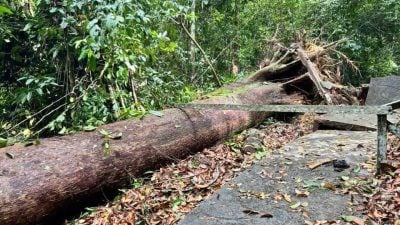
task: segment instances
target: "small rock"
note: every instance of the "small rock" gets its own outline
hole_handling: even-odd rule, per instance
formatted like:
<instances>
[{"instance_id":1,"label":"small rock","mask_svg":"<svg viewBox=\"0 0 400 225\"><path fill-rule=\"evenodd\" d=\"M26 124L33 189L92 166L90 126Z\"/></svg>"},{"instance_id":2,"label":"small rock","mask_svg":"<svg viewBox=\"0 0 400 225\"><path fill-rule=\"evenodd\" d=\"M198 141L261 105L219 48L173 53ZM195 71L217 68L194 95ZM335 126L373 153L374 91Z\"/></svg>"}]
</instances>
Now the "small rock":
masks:
<instances>
[{"instance_id":1,"label":"small rock","mask_svg":"<svg viewBox=\"0 0 400 225\"><path fill-rule=\"evenodd\" d=\"M346 161L347 160L333 160L333 167L336 169L334 169L335 171L340 172L351 167L350 166Z\"/></svg>"}]
</instances>

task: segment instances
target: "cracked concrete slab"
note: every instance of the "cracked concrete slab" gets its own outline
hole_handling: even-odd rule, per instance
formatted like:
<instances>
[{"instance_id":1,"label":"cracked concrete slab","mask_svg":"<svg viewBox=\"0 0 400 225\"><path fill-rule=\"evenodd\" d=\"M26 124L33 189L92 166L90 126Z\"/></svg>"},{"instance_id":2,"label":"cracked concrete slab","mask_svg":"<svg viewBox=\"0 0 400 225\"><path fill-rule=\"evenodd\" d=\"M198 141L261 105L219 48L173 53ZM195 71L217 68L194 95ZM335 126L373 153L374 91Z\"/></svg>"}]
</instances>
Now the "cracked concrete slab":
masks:
<instances>
[{"instance_id":1,"label":"cracked concrete slab","mask_svg":"<svg viewBox=\"0 0 400 225\"><path fill-rule=\"evenodd\" d=\"M370 130L373 131L377 129L377 115L369 115L347 114L324 114L320 115L316 118L316 122L320 128L340 129L343 130L362 131L366 131ZM400 122L400 110L398 109L392 112L388 116L388 121L393 124L396 124Z\"/></svg>"},{"instance_id":2,"label":"cracked concrete slab","mask_svg":"<svg viewBox=\"0 0 400 225\"><path fill-rule=\"evenodd\" d=\"M387 76L385 77L380 77L372 78L371 80L369 89L366 101L366 105L381 105L395 101L400 99L400 76Z\"/></svg>"},{"instance_id":3,"label":"cracked concrete slab","mask_svg":"<svg viewBox=\"0 0 400 225\"><path fill-rule=\"evenodd\" d=\"M339 193L340 187L343 183L342 176L351 177L371 174L372 170L363 169L359 170L359 164L365 162L369 156L375 154L376 144L376 133L367 131L325 131L321 130L300 138L293 142L272 153L239 175L208 199L204 201L181 221L179 225L237 225L241 224L270 225L286 224L291 225L303 224L306 219L310 221L323 220L340 220L342 215L350 215L361 216L356 211L349 211L350 207L349 203L353 200L359 200L357 196L346 195ZM335 171L331 163L319 166L313 170L309 169L307 165L320 159L344 159L351 167L340 172ZM303 191L310 191L308 197L296 197L295 189ZM320 185L325 182L325 189ZM297 203L303 204L296 207Z\"/></svg>"}]
</instances>

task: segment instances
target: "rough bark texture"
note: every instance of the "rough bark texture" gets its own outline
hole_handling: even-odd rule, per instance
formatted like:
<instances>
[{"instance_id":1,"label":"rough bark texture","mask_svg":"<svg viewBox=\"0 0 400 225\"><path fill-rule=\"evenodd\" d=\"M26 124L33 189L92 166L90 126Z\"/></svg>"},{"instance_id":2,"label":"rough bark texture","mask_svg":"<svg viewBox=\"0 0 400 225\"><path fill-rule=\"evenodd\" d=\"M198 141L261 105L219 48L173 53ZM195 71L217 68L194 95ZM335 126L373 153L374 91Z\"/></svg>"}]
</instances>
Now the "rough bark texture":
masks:
<instances>
[{"instance_id":1,"label":"rough bark texture","mask_svg":"<svg viewBox=\"0 0 400 225\"><path fill-rule=\"evenodd\" d=\"M122 132L123 137L119 140L110 140L111 154L106 155L102 146L104 139L98 130L86 133L79 133L68 136L49 138L41 141L40 145L25 147L18 145L0 149L0 225L36 224L52 215L56 215L81 201L108 188L117 189L145 171L156 168L164 163L181 158L212 145L231 134L255 125L265 119L267 113L254 113L243 111L232 111L177 109L167 109L162 117L148 116L142 120L132 119L118 122L101 127L106 131L115 133ZM263 85L258 83L248 85L236 84L227 87L231 92L222 96L213 97L200 101L206 103L276 104L302 104L302 97L296 93L289 95L277 84ZM7 157L7 153L11 153L15 158Z\"/></svg>"}]
</instances>

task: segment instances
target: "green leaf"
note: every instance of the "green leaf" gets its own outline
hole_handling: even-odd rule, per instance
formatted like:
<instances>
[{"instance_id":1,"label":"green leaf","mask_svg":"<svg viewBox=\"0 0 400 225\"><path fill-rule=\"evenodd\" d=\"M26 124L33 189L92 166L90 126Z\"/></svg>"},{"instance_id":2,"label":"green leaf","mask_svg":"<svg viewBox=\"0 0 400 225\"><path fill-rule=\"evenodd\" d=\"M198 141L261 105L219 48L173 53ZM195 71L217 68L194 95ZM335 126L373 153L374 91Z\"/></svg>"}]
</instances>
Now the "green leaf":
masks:
<instances>
[{"instance_id":1,"label":"green leaf","mask_svg":"<svg viewBox=\"0 0 400 225\"><path fill-rule=\"evenodd\" d=\"M379 185L379 180L374 178L372 182L372 185L375 187Z\"/></svg>"},{"instance_id":2,"label":"green leaf","mask_svg":"<svg viewBox=\"0 0 400 225\"><path fill-rule=\"evenodd\" d=\"M64 19L60 25L61 28L64 29L68 27L68 22Z\"/></svg>"},{"instance_id":3,"label":"green leaf","mask_svg":"<svg viewBox=\"0 0 400 225\"><path fill-rule=\"evenodd\" d=\"M120 139L121 139L123 135L122 132L119 132L119 133L111 135L110 138L115 140Z\"/></svg>"},{"instance_id":4,"label":"green leaf","mask_svg":"<svg viewBox=\"0 0 400 225\"><path fill-rule=\"evenodd\" d=\"M388 173L391 177L395 177L396 175L396 173L394 172L389 171Z\"/></svg>"},{"instance_id":5,"label":"green leaf","mask_svg":"<svg viewBox=\"0 0 400 225\"><path fill-rule=\"evenodd\" d=\"M181 197L176 197L178 198L172 199L171 203L173 207L173 209L175 209L181 205L185 202L185 199Z\"/></svg>"},{"instance_id":6,"label":"green leaf","mask_svg":"<svg viewBox=\"0 0 400 225\"><path fill-rule=\"evenodd\" d=\"M22 132L23 136L27 138L31 136L32 135L32 131L29 129L24 129Z\"/></svg>"},{"instance_id":7,"label":"green leaf","mask_svg":"<svg viewBox=\"0 0 400 225\"><path fill-rule=\"evenodd\" d=\"M3 138L0 138L0 148L6 147L7 145L8 140Z\"/></svg>"},{"instance_id":8,"label":"green leaf","mask_svg":"<svg viewBox=\"0 0 400 225\"><path fill-rule=\"evenodd\" d=\"M156 116L160 117L164 116L164 113L161 111L157 111L149 110L149 113Z\"/></svg>"},{"instance_id":9,"label":"green leaf","mask_svg":"<svg viewBox=\"0 0 400 225\"><path fill-rule=\"evenodd\" d=\"M41 88L37 88L36 91L41 97L43 94L44 94Z\"/></svg>"},{"instance_id":10,"label":"green leaf","mask_svg":"<svg viewBox=\"0 0 400 225\"><path fill-rule=\"evenodd\" d=\"M360 165L357 165L353 170L354 173L359 173L361 169Z\"/></svg>"},{"instance_id":11,"label":"green leaf","mask_svg":"<svg viewBox=\"0 0 400 225\"><path fill-rule=\"evenodd\" d=\"M97 61L95 57L93 55L89 57L88 58L88 67L90 71L94 71L96 68L96 61Z\"/></svg>"},{"instance_id":12,"label":"green leaf","mask_svg":"<svg viewBox=\"0 0 400 225\"><path fill-rule=\"evenodd\" d=\"M91 212L93 212L97 210L97 208L93 207L86 207L85 210Z\"/></svg>"},{"instance_id":13,"label":"green leaf","mask_svg":"<svg viewBox=\"0 0 400 225\"><path fill-rule=\"evenodd\" d=\"M8 8L4 6L0 5L0 16L4 14L13 14L13 12Z\"/></svg>"},{"instance_id":14,"label":"green leaf","mask_svg":"<svg viewBox=\"0 0 400 225\"><path fill-rule=\"evenodd\" d=\"M303 185L303 188L306 188L310 190L311 191L316 189L320 187L320 184L313 180L305 180Z\"/></svg>"},{"instance_id":15,"label":"green leaf","mask_svg":"<svg viewBox=\"0 0 400 225\"><path fill-rule=\"evenodd\" d=\"M87 57L89 50L87 49L83 49L80 54L78 58L78 62L79 61Z\"/></svg>"},{"instance_id":16,"label":"green leaf","mask_svg":"<svg viewBox=\"0 0 400 225\"><path fill-rule=\"evenodd\" d=\"M346 222L350 222L354 221L355 217L354 216L342 215L341 218Z\"/></svg>"},{"instance_id":17,"label":"green leaf","mask_svg":"<svg viewBox=\"0 0 400 225\"><path fill-rule=\"evenodd\" d=\"M63 135L67 132L67 128L65 127L63 127L58 133L58 134Z\"/></svg>"},{"instance_id":18,"label":"green leaf","mask_svg":"<svg viewBox=\"0 0 400 225\"><path fill-rule=\"evenodd\" d=\"M32 97L32 92L28 92L26 96L26 101L30 102L30 101Z\"/></svg>"},{"instance_id":19,"label":"green leaf","mask_svg":"<svg viewBox=\"0 0 400 225\"><path fill-rule=\"evenodd\" d=\"M90 21L87 26L88 29L92 28L94 25L98 23L98 19L94 19Z\"/></svg>"},{"instance_id":20,"label":"green leaf","mask_svg":"<svg viewBox=\"0 0 400 225\"><path fill-rule=\"evenodd\" d=\"M55 121L60 122L64 122L65 118L65 113L63 113L59 115L55 120Z\"/></svg>"},{"instance_id":21,"label":"green leaf","mask_svg":"<svg viewBox=\"0 0 400 225\"><path fill-rule=\"evenodd\" d=\"M341 179L344 181L346 181L350 179L348 176L341 176Z\"/></svg>"},{"instance_id":22,"label":"green leaf","mask_svg":"<svg viewBox=\"0 0 400 225\"><path fill-rule=\"evenodd\" d=\"M104 141L106 142L103 142L103 151L105 156L106 156L110 155L111 151L111 147L108 141Z\"/></svg>"},{"instance_id":23,"label":"green leaf","mask_svg":"<svg viewBox=\"0 0 400 225\"><path fill-rule=\"evenodd\" d=\"M83 127L83 130L87 132L90 132L96 130L97 127L90 125Z\"/></svg>"},{"instance_id":24,"label":"green leaf","mask_svg":"<svg viewBox=\"0 0 400 225\"><path fill-rule=\"evenodd\" d=\"M290 206L291 209L295 209L299 207L301 204L302 203L298 202Z\"/></svg>"},{"instance_id":25,"label":"green leaf","mask_svg":"<svg viewBox=\"0 0 400 225\"><path fill-rule=\"evenodd\" d=\"M25 84L28 85L34 81L34 79L32 78L30 78L26 80Z\"/></svg>"},{"instance_id":26,"label":"green leaf","mask_svg":"<svg viewBox=\"0 0 400 225\"><path fill-rule=\"evenodd\" d=\"M143 186L143 181L139 179L134 179L132 183L132 187L135 188L139 188Z\"/></svg>"},{"instance_id":27,"label":"green leaf","mask_svg":"<svg viewBox=\"0 0 400 225\"><path fill-rule=\"evenodd\" d=\"M105 137L109 137L110 135L111 134L107 131L103 129L102 129L99 131L100 133L101 134Z\"/></svg>"}]
</instances>

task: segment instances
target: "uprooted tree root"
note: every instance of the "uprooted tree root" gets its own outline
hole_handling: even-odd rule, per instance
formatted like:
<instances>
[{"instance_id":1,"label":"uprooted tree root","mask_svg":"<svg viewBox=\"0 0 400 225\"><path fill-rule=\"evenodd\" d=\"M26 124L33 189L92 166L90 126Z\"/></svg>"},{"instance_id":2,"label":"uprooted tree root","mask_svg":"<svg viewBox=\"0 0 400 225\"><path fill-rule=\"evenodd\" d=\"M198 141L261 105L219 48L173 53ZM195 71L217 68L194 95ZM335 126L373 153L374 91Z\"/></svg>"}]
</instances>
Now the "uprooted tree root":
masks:
<instances>
[{"instance_id":1,"label":"uprooted tree root","mask_svg":"<svg viewBox=\"0 0 400 225\"><path fill-rule=\"evenodd\" d=\"M305 34L298 37L296 42L287 47L277 41L275 37L268 42L272 51L271 59L264 59L262 66L265 66L247 78L247 82L261 81L276 82L280 82L282 86L288 89L294 89L312 97L316 95L320 96L319 103L323 102L329 105L345 104L352 105L360 105L361 89L350 86L345 86L341 84L342 80L342 76L340 68L344 63L357 72L358 70L357 66L343 53L337 50L337 46L345 42L345 39L330 43L323 43L316 40L308 41ZM332 55L336 55L335 59Z\"/></svg>"}]
</instances>

